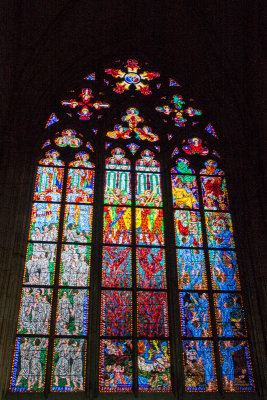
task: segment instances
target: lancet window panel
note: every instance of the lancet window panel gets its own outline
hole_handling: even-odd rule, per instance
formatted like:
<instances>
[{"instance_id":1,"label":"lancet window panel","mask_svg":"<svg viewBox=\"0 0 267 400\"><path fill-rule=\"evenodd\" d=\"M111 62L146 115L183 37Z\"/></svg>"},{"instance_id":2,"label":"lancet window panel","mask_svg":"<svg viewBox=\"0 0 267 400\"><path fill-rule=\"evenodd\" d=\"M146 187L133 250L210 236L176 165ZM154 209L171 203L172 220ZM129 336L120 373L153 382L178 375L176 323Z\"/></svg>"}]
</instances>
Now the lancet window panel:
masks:
<instances>
[{"instance_id":1,"label":"lancet window panel","mask_svg":"<svg viewBox=\"0 0 267 400\"><path fill-rule=\"evenodd\" d=\"M130 160L125 156L126 152L120 148L116 148L111 151L111 157L106 158L105 186L104 195L102 281L100 336L100 359L99 388L101 392L120 392L137 390L145 392L164 391L171 391L168 310L163 221L160 164L154 158L154 154L149 150L140 151ZM164 358L165 363L160 372L155 369L156 365L151 364L152 353ZM119 347L123 353L123 357L113 357ZM116 381L113 377L117 370L122 372ZM114 203L122 206L107 206ZM160 376L155 379L156 372Z\"/></svg>"},{"instance_id":2,"label":"lancet window panel","mask_svg":"<svg viewBox=\"0 0 267 400\"><path fill-rule=\"evenodd\" d=\"M243 391L253 391L254 387L247 336L242 297L235 252L235 246L232 222L224 172L219 168L216 161L209 159L205 161L198 174L192 167L189 159L178 158L175 165L171 170L171 179L173 198L174 221L176 237L176 246L180 315L185 383L185 390L189 392L217 391L219 386L226 391L236 392ZM198 375L194 374L194 361L198 367ZM196 207L200 211L193 211ZM219 382L217 376L222 377ZM193 156L190 160L194 163ZM223 337L224 341L219 339Z\"/></svg>"},{"instance_id":3,"label":"lancet window panel","mask_svg":"<svg viewBox=\"0 0 267 400\"><path fill-rule=\"evenodd\" d=\"M88 314L91 250L91 239L94 184L94 165L89 161L89 155L84 151L76 153L74 162L63 162L58 151L51 149L45 153L45 158L41 159L37 168L26 258L22 293L10 387L10 392L41 392L49 389L58 392L83 391L85 382L87 334L88 330ZM61 141L58 147L65 147ZM52 356L52 364L47 360Z\"/></svg>"},{"instance_id":4,"label":"lancet window panel","mask_svg":"<svg viewBox=\"0 0 267 400\"><path fill-rule=\"evenodd\" d=\"M250 352L248 343L242 296L238 268L236 260L235 247L236 247L232 220L230 212L230 208L224 173L218 166L217 162L213 160L206 160L204 169L200 171L200 175L202 187L205 221L212 279L212 287L217 289L213 293L213 301L215 310L216 332L218 338L222 337L226 340L220 340L218 344L219 350L223 390L234 392L254 391L254 385L250 357Z\"/></svg>"}]
</instances>

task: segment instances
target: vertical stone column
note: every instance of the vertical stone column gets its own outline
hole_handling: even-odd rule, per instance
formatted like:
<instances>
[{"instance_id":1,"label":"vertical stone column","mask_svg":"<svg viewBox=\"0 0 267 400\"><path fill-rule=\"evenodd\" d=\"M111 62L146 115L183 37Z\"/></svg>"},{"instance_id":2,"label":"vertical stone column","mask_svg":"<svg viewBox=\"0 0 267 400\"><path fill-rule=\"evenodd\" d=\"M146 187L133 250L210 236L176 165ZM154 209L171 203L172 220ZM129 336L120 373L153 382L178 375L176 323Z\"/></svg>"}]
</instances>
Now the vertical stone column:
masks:
<instances>
[{"instance_id":1,"label":"vertical stone column","mask_svg":"<svg viewBox=\"0 0 267 400\"><path fill-rule=\"evenodd\" d=\"M0 395L1 400L8 389L13 354L22 281L30 214L31 194L31 190L33 185L34 167L34 160L29 147L14 135L8 134L3 138L0 171L1 193L0 222L0 238L1 242L0 251L0 330L1 334L0 349L0 386L1 390Z\"/></svg>"}]
</instances>

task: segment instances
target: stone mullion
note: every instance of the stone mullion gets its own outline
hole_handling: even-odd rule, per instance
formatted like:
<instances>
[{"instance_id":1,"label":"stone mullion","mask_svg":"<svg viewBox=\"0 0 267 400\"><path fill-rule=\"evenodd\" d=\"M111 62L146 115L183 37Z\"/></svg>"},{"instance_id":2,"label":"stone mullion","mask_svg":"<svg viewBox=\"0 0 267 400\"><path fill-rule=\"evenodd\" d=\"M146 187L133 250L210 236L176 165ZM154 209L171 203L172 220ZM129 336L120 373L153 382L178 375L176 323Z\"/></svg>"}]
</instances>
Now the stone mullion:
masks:
<instances>
[{"instance_id":1,"label":"stone mullion","mask_svg":"<svg viewBox=\"0 0 267 400\"><path fill-rule=\"evenodd\" d=\"M164 214L165 238L166 258L167 289L168 288L169 323L171 351L171 360L172 380L173 392L178 399L183 393L184 383L183 368L181 360L183 359L182 344L180 321L179 317L181 314L178 293L178 278L177 271L176 248L175 232L174 215L174 211L172 197L172 185L171 181L170 164L167 159L162 157L162 163L163 167L162 176L163 208Z\"/></svg>"},{"instance_id":2,"label":"stone mullion","mask_svg":"<svg viewBox=\"0 0 267 400\"><path fill-rule=\"evenodd\" d=\"M91 254L90 290L89 301L88 333L87 336L88 341L87 352L87 363L86 386L89 398L96 397L98 392L99 372L100 327L101 299L101 282L102 260L103 225L104 188L105 162L105 154L96 147L95 150L96 154L95 171L93 212L92 229ZM104 149L104 142L100 140L99 149Z\"/></svg>"},{"instance_id":3,"label":"stone mullion","mask_svg":"<svg viewBox=\"0 0 267 400\"><path fill-rule=\"evenodd\" d=\"M0 230L2 239L1 252L1 275L6 277L2 281L0 288L1 297L0 300L0 328L5 346L2 346L1 356L0 379L0 385L4 392L9 389L10 375L17 327L19 304L21 296L23 272L23 268L27 245L27 239L24 234L25 228L29 226L30 212L29 206L31 187L27 184L34 174L33 157L25 153L19 153L17 144L11 136L5 137L2 143L3 149L1 163L1 173L0 177L2 193L2 204L0 212L1 224ZM19 200L23 198L27 200L23 202Z\"/></svg>"}]
</instances>

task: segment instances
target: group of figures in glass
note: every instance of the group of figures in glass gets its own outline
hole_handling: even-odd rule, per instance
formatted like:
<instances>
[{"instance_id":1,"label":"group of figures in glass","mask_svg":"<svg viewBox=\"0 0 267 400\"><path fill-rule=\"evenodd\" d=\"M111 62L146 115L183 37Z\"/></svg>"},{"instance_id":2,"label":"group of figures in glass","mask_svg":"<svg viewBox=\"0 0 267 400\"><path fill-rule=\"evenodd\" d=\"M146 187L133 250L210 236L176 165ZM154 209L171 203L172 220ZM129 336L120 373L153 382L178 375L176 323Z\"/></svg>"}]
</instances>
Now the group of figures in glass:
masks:
<instances>
[{"instance_id":1,"label":"group of figures in glass","mask_svg":"<svg viewBox=\"0 0 267 400\"><path fill-rule=\"evenodd\" d=\"M166 288L165 254L160 167L159 162L154 159L154 154L149 150L141 151L141 158L137 159L134 173L130 172L131 166L130 160L125 157L125 151L119 148L111 149L112 155L106 162L104 206L103 259L101 315L100 381L99 386L101 391L131 391L133 387L133 343L131 338L133 333L132 318L132 309L136 306L137 316L137 330L138 340L138 388L142 391L171 391L167 295ZM136 249L132 248L132 217L135 225ZM136 260L135 283L132 279L133 269L132 260L133 256ZM132 179L135 183L135 193L132 197ZM132 299L135 292L136 302ZM134 197L135 203L131 202Z\"/></svg>"},{"instance_id":2,"label":"group of figures in glass","mask_svg":"<svg viewBox=\"0 0 267 400\"><path fill-rule=\"evenodd\" d=\"M211 327L210 306L212 302L215 310L216 330L219 339L218 343L224 391L246 391L253 390L253 381L248 346L246 328L245 324L242 297L239 291L240 285L236 260L231 215L225 212L229 210L228 198L223 171L217 168L217 164L212 159L205 162L205 168L200 171L199 186L194 171L190 168L187 160L181 158L177 160L177 165L172 171L172 180L174 215L177 252L178 282L181 314L180 318L183 342L185 381L187 391L217 391L217 383L214 352L214 340L210 340L214 334ZM202 211L198 201L198 186L202 189L203 206ZM209 287L209 279L211 283L212 293L205 292ZM203 232L207 235L207 248L205 248L205 239ZM186 182L183 189L180 182ZM204 254L209 259L205 260Z\"/></svg>"},{"instance_id":3,"label":"group of figures in glass","mask_svg":"<svg viewBox=\"0 0 267 400\"><path fill-rule=\"evenodd\" d=\"M102 287L101 304L100 391L131 391L133 384L132 310L133 306L132 257L132 212L135 216L136 238L136 260L137 320L138 348L138 386L141 391L171 391L168 312L160 166L150 151L145 151L136 164L134 177L130 171L130 161L125 158L125 152L117 147L106 163L104 202ZM11 389L21 391L43 390L48 339L40 335L49 335L50 321L57 246L60 203L64 171L60 163L52 164L49 156L38 168L30 232L18 329L18 334L37 336L27 338L18 336L11 383ZM51 390L56 391L84 390L85 355L89 293L90 251L94 181L94 172L92 168L69 168L66 187L66 200L61 257L55 333L59 338L55 339L53 373ZM197 178L185 159L179 159L172 171L172 184L175 234L177 250L178 279L186 390L191 391L217 391L217 382L212 334L207 274L203 245L203 222L201 218ZM205 221L217 331L222 369L224 390L252 390L251 370L244 313L234 247L233 232L228 200L223 172L217 168L213 161L209 160L200 174ZM132 207L131 179L135 179L135 206ZM214 175L207 175L210 166ZM69 336L82 338L65 338Z\"/></svg>"},{"instance_id":4,"label":"group of figures in glass","mask_svg":"<svg viewBox=\"0 0 267 400\"><path fill-rule=\"evenodd\" d=\"M67 171L66 187L64 191L66 200L64 215L63 237L58 239L58 233L60 217L60 203L62 196L64 172L64 163L58 159L59 153L53 150L46 153L46 158L41 160L37 172L28 246L24 277L24 286L22 294L18 327L18 334L29 335L38 335L34 337L17 337L11 384L11 391L43 391L46 371L46 361L48 348L52 302L53 297L57 296L57 303L55 333L57 337L54 342L53 361L53 375L51 383L51 391L69 391L84 390L84 377L86 353L86 337L88 326L88 309L90 265L90 253L92 209L94 186L94 175L93 164L89 161L89 155L84 152L77 153L75 161L71 162ZM57 293L53 289L57 256L60 251L59 286ZM62 148L67 144L60 142ZM63 242L60 250L59 242Z\"/></svg>"},{"instance_id":5,"label":"group of figures in glass","mask_svg":"<svg viewBox=\"0 0 267 400\"><path fill-rule=\"evenodd\" d=\"M103 229L100 306L99 371L99 391L104 392L129 392L137 389L143 392L171 392L173 387L171 369L174 362L170 357L172 342L169 325L169 312L167 271L176 276L171 266L166 266L166 259L176 259L177 271L177 283L176 292L180 310L180 326L182 338L182 358L186 391L216 392L220 386L226 391L253 391L254 387L242 297L225 176L214 159L208 158L210 151L205 140L194 137L182 141L181 150L173 150L171 161L180 154L170 170L170 181L166 184L172 192L172 205L166 206L163 214L162 169L158 160L160 136L149 127L142 125L144 120L135 106L130 106L121 118L122 124L112 125L105 134L110 142L106 143L103 203L103 218L95 223L99 230ZM37 169L14 357L10 385L10 391L34 392L43 391L50 381L50 390L56 392L82 391L86 389L85 380L90 289L91 266L91 257L97 249L92 243L93 231L95 165L89 159L94 150L90 142L84 144L84 136L71 129L64 129L43 145L49 149L40 161ZM121 94L132 89L147 97L162 84L149 82L159 77L159 73L143 71L136 60L127 60L125 67L104 70L112 79L103 81L116 93ZM194 126L196 117L203 114L177 93L169 97L161 97L162 104L154 109L164 118L171 118L175 127ZM80 90L77 99L63 100L61 106L70 108L68 117L88 121L95 112L102 112L112 106L106 102L94 99L93 90L88 87ZM173 245L166 240L164 217L168 210L173 213ZM69 149L76 158L69 163L63 162L54 146L63 153ZM196 157L203 160L199 172L195 172L190 163ZM51 375L47 376L47 358L52 358ZM59 122L54 113L48 122L47 127ZM218 383L216 370L220 365L222 381ZM214 128L209 124L208 133L217 138ZM169 133L168 138L175 145L174 135ZM170 86L177 87L177 81L170 80ZM95 80L95 74L91 74L86 80Z\"/></svg>"}]
</instances>

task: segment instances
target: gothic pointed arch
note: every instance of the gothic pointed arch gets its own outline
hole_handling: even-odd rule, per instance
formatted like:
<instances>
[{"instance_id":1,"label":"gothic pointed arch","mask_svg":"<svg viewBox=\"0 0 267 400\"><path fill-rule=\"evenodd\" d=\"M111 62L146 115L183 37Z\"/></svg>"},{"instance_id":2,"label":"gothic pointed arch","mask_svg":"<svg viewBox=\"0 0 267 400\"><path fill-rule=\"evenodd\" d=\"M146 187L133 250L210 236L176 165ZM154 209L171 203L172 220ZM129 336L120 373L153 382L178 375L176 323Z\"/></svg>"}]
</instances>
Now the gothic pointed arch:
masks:
<instances>
[{"instance_id":1,"label":"gothic pointed arch","mask_svg":"<svg viewBox=\"0 0 267 400\"><path fill-rule=\"evenodd\" d=\"M168 398L169 392L177 394L181 387L188 392L254 392L254 385L236 249L236 244L226 183L226 167L221 156L223 150L214 124L178 81L144 62L129 59L118 60L95 72L89 71L75 88L67 91L45 124L45 136L37 166L17 332L10 384L10 392L105 392L160 393Z\"/></svg>"}]
</instances>

